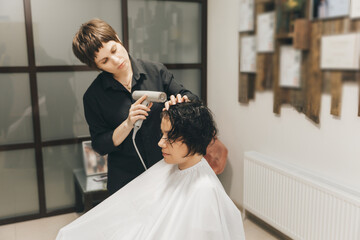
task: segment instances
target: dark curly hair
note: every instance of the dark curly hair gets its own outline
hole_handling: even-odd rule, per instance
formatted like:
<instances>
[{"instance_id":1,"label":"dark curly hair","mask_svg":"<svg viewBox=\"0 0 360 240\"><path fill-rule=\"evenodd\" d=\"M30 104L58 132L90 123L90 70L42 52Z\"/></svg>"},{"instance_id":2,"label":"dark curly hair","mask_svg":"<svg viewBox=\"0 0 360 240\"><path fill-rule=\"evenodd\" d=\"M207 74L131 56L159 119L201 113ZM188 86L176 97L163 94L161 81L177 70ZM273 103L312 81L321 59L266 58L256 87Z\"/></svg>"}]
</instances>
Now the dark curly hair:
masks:
<instances>
[{"instance_id":1,"label":"dark curly hair","mask_svg":"<svg viewBox=\"0 0 360 240\"><path fill-rule=\"evenodd\" d=\"M210 110L200 101L195 101L193 102L189 102L179 103L175 105L171 105L168 111L163 111L161 114L161 119L166 118L170 120L172 128L168 133L168 140L171 144L176 141L181 141L186 144L188 148L188 152L186 156L191 156L197 153L202 155L206 155L206 148L211 142L217 134L217 129Z\"/></svg>"}]
</instances>

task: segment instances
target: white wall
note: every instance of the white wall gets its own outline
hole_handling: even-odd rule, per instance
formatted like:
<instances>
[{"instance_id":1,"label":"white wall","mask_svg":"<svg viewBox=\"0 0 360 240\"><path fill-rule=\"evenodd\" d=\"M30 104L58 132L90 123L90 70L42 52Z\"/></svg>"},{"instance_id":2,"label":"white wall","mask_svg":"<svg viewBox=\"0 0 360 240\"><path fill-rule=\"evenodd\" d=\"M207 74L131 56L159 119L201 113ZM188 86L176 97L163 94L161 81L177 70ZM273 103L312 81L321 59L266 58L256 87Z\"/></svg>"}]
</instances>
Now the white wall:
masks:
<instances>
[{"instance_id":1,"label":"white wall","mask_svg":"<svg viewBox=\"0 0 360 240\"><path fill-rule=\"evenodd\" d=\"M238 204L242 205L243 163L243 156L245 151L254 150L279 160L297 165L322 176L328 177L338 183L354 189L360 192L360 117L357 117L358 101L358 85L354 83L345 83L343 90L341 118L336 118L330 115L330 96L323 93L321 107L320 122L318 126L291 107L287 106L282 107L280 116L273 114L273 93L269 91L261 93L256 92L255 101L251 101L248 105L239 104L237 99L238 93L238 30L237 30L239 15L237 0L208 0L208 105L213 112L219 129L219 137L229 150L227 166L224 172L220 175L220 179L231 198Z\"/></svg>"}]
</instances>

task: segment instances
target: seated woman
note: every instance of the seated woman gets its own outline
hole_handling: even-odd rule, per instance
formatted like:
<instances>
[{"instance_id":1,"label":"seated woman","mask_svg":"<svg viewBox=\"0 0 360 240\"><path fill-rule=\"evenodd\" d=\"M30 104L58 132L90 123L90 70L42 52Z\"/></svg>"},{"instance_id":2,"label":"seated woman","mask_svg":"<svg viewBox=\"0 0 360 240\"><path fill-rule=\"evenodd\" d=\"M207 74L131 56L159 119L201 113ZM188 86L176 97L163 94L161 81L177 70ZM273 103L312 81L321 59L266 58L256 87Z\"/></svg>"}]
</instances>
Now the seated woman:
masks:
<instances>
[{"instance_id":1,"label":"seated woman","mask_svg":"<svg viewBox=\"0 0 360 240\"><path fill-rule=\"evenodd\" d=\"M200 240L245 239L241 215L238 209L227 195L217 177L207 162L203 157L206 153L206 148L215 136L217 131L210 112L201 102L187 102L170 106L169 110L162 112L161 130L163 135L158 144L162 149L164 159L154 165L141 175L91 210L60 230L57 239L94 239L169 240Z\"/></svg>"}]
</instances>

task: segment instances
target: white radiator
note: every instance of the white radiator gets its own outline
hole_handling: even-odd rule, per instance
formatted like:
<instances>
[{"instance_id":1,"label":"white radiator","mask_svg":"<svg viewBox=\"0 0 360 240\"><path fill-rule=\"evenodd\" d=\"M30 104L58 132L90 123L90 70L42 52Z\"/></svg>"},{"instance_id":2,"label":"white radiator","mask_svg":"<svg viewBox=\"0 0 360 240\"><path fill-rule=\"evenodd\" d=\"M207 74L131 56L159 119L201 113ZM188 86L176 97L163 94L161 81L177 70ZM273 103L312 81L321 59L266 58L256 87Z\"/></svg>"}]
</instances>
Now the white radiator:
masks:
<instances>
[{"instance_id":1,"label":"white radiator","mask_svg":"<svg viewBox=\"0 0 360 240\"><path fill-rule=\"evenodd\" d=\"M253 214L288 236L294 239L315 240L360 240L360 193L350 190L290 165L279 162L256 152L246 152L244 159L244 199L243 206L245 210Z\"/></svg>"}]
</instances>

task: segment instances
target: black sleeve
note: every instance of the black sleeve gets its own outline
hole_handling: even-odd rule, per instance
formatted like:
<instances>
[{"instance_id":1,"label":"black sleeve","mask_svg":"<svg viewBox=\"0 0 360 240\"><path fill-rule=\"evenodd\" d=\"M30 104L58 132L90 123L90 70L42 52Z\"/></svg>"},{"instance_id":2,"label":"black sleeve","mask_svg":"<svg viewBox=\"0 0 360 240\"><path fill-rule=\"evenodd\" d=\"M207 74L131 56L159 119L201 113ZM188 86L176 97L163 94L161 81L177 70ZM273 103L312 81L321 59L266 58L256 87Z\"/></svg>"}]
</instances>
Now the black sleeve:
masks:
<instances>
[{"instance_id":1,"label":"black sleeve","mask_svg":"<svg viewBox=\"0 0 360 240\"><path fill-rule=\"evenodd\" d=\"M160 70L160 75L162 79L164 86L165 91L169 98L171 94L172 95L176 96L177 94L181 94L181 96L186 95L191 100L199 100L199 97L194 94L189 90L186 89L181 83L176 80L171 72L163 65L162 64L162 68Z\"/></svg>"},{"instance_id":2,"label":"black sleeve","mask_svg":"<svg viewBox=\"0 0 360 240\"><path fill-rule=\"evenodd\" d=\"M95 97L90 97L85 94L83 98L83 102L86 121L88 123L91 136L92 144L93 149L101 155L104 155L117 150L121 147L121 143L119 147L114 146L112 138L114 130L110 128L101 114L101 110L99 107Z\"/></svg>"}]
</instances>

